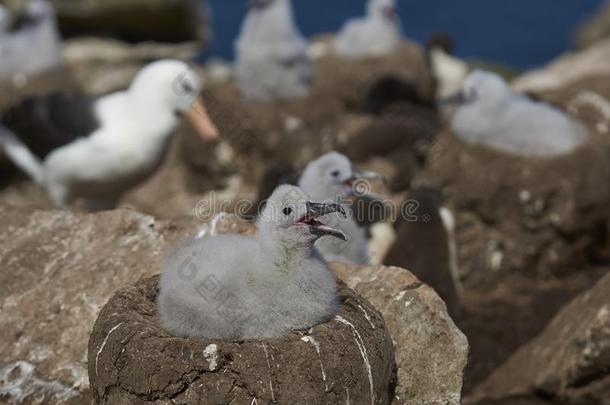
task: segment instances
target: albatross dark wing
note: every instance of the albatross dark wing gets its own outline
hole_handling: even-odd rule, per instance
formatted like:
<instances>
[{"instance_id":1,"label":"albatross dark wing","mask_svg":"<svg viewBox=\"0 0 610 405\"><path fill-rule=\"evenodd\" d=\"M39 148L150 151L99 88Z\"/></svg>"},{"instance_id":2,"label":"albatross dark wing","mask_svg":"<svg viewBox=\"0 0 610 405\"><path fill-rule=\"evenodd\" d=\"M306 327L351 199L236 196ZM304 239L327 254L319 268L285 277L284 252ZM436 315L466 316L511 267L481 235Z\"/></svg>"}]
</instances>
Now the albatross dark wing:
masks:
<instances>
[{"instance_id":1,"label":"albatross dark wing","mask_svg":"<svg viewBox=\"0 0 610 405\"><path fill-rule=\"evenodd\" d=\"M43 159L52 151L73 141L78 138L87 136L100 126L94 110L95 99L80 95L55 93L46 96L29 98L10 108L5 112L0 120L2 124L9 129L39 158Z\"/></svg>"}]
</instances>

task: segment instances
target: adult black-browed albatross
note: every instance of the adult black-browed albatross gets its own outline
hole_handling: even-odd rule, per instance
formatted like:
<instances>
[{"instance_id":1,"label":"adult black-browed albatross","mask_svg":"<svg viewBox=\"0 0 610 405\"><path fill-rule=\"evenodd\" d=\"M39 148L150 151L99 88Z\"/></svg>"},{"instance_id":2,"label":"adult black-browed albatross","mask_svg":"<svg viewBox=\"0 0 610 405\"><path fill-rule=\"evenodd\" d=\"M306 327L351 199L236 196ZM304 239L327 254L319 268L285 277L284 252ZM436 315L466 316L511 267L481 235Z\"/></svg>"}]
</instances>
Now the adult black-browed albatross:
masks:
<instances>
[{"instance_id":1,"label":"adult black-browed albatross","mask_svg":"<svg viewBox=\"0 0 610 405\"><path fill-rule=\"evenodd\" d=\"M147 178L160 164L169 144L170 137L178 123L181 113L187 117L204 140L212 140L218 137L218 131L212 122L199 96L201 84L195 72L185 63L175 60L161 60L144 67L136 76L127 90L94 99L79 95L64 95L58 94L29 99L9 109L0 120L0 145L13 162L44 188L56 206L63 206L78 198L84 198L91 204L90 208L106 208L115 204L122 193Z\"/></svg>"}]
</instances>

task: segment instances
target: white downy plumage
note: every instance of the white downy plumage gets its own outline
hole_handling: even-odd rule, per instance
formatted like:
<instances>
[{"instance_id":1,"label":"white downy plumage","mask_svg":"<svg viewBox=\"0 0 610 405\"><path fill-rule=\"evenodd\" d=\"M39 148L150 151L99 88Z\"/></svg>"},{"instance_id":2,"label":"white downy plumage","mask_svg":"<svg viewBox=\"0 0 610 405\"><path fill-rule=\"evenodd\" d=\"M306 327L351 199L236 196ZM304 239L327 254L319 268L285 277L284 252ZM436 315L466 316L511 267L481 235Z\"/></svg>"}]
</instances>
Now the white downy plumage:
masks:
<instances>
[{"instance_id":1,"label":"white downy plumage","mask_svg":"<svg viewBox=\"0 0 610 405\"><path fill-rule=\"evenodd\" d=\"M336 37L334 43L335 52L342 56L355 58L362 57L376 57L385 55L393 51L400 45L402 37L400 20L396 11L395 0L369 0L367 7L367 15L363 18L358 18L347 21Z\"/></svg>"},{"instance_id":2,"label":"white downy plumage","mask_svg":"<svg viewBox=\"0 0 610 405\"><path fill-rule=\"evenodd\" d=\"M91 134L74 134L74 140L53 150L41 161L29 151L19 140L19 134L13 134L0 126L0 145L14 162L45 188L55 205L64 206L80 196L93 202L92 208L106 208L114 204L122 192L141 181L158 167L167 149L170 137L179 121L177 113L186 113L202 137L207 140L216 138L218 134L198 96L202 87L195 72L184 62L173 60L161 60L150 64L139 72L128 89L98 99L89 113L95 116L99 124Z\"/></svg>"},{"instance_id":3,"label":"white downy plumage","mask_svg":"<svg viewBox=\"0 0 610 405\"><path fill-rule=\"evenodd\" d=\"M245 99L258 102L265 102L277 100L292 100L308 95L313 76L313 67L307 52L308 44L299 31L295 24L290 0L252 0L251 7L243 23L240 35L235 43L236 59L236 73L240 90Z\"/></svg>"},{"instance_id":4,"label":"white downy plumage","mask_svg":"<svg viewBox=\"0 0 610 405\"><path fill-rule=\"evenodd\" d=\"M166 330L178 336L214 339L239 339L280 337L294 330L302 330L331 319L338 309L335 275L314 247L314 241L325 235L345 239L341 232L324 225L315 219L326 214L343 210L338 204L319 204L310 202L309 197L298 187L284 185L277 188L269 199L259 220L259 234L255 238L233 235L222 235L193 240L177 248L166 258L161 276L158 302L161 323Z\"/></svg>"},{"instance_id":5,"label":"white downy plumage","mask_svg":"<svg viewBox=\"0 0 610 405\"><path fill-rule=\"evenodd\" d=\"M545 103L534 101L522 95L513 92L503 79L494 73L478 70L472 73L465 81L461 92L455 100L460 103L452 120L452 129L459 138L470 143L484 145L494 149L524 156L546 157L569 153L587 141L588 135L586 127L558 109Z\"/></svg>"}]
</instances>

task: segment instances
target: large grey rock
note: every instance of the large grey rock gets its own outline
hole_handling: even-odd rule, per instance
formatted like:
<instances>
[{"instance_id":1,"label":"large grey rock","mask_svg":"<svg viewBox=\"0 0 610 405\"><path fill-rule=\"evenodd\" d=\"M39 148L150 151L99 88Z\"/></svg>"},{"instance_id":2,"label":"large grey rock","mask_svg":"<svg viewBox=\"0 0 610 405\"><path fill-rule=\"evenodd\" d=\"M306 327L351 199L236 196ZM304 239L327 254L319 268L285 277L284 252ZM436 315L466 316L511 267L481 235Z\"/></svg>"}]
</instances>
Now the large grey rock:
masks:
<instances>
[{"instance_id":1,"label":"large grey rock","mask_svg":"<svg viewBox=\"0 0 610 405\"><path fill-rule=\"evenodd\" d=\"M392 343L381 315L366 301L341 284L338 293L342 302L338 315L329 322L317 325L306 331L293 332L286 337L260 340L254 339L239 342L177 338L164 331L159 324L156 301L158 290L158 276L117 292L102 310L93 330L89 343L89 375L95 403L104 404L130 403L180 404L257 403L353 403L390 404L394 358ZM214 286L208 293L220 293Z\"/></svg>"},{"instance_id":2,"label":"large grey rock","mask_svg":"<svg viewBox=\"0 0 610 405\"><path fill-rule=\"evenodd\" d=\"M165 247L177 239L196 234L201 226L194 221L156 222L153 218L125 210L100 213L93 215L79 215L64 211L40 211L35 209L0 206L0 345L0 403L85 403L88 396L87 357L87 341L98 312L115 290L159 271L157 264Z\"/></svg>"},{"instance_id":3,"label":"large grey rock","mask_svg":"<svg viewBox=\"0 0 610 405\"><path fill-rule=\"evenodd\" d=\"M522 347L490 376L486 381L482 383L468 399L467 404L547 404L551 403L592 405L599 404L610 404L610 274L599 281L595 287L580 295L562 309L539 336Z\"/></svg>"},{"instance_id":4,"label":"large grey rock","mask_svg":"<svg viewBox=\"0 0 610 405\"><path fill-rule=\"evenodd\" d=\"M401 268L380 266L362 267L357 268L335 263L333 268L341 279L372 303L383 315L394 342L397 368L397 384L393 404L460 404L464 369L466 365L469 348L467 338L456 326L448 314L446 305L432 289L418 280L413 274Z\"/></svg>"}]
</instances>

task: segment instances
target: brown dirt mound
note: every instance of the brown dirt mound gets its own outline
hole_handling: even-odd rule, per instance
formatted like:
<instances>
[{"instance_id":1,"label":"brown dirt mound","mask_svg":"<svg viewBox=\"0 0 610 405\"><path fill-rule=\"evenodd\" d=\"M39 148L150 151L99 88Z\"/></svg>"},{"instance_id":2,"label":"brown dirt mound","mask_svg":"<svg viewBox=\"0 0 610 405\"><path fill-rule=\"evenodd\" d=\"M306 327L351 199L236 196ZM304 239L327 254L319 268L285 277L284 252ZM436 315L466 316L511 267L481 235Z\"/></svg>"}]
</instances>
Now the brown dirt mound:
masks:
<instances>
[{"instance_id":1,"label":"brown dirt mound","mask_svg":"<svg viewBox=\"0 0 610 405\"><path fill-rule=\"evenodd\" d=\"M173 337L161 328L157 319L156 303L158 276L117 292L102 310L96 322L89 343L88 361L91 389L97 403L183 403L187 404L250 403L336 403L354 401L364 403L388 404L392 395L394 362L392 342L381 315L365 300L343 285L338 288L342 303L339 313L331 322L315 326L307 332L294 332L284 338L236 342L196 340ZM367 317L361 308L366 308Z\"/></svg>"}]
</instances>

